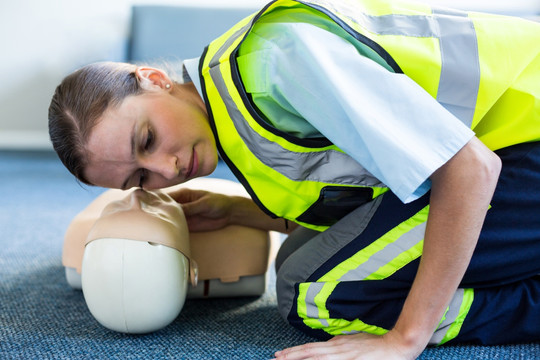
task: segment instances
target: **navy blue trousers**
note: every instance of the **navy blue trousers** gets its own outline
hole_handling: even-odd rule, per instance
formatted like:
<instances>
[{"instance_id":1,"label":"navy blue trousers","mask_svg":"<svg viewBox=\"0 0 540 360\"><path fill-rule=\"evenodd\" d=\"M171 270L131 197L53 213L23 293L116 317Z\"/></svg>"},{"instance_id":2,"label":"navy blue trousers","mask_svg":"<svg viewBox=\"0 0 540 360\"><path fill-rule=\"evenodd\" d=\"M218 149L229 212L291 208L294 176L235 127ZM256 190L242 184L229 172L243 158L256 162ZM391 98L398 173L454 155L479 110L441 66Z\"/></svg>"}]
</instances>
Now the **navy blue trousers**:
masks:
<instances>
[{"instance_id":1,"label":"navy blue trousers","mask_svg":"<svg viewBox=\"0 0 540 360\"><path fill-rule=\"evenodd\" d=\"M501 175L476 248L460 287L474 289L474 300L458 335L451 342L470 342L488 344L535 341L540 339L540 142L517 145L497 151L503 163ZM326 305L333 318L354 319L359 318L368 323L387 329L392 328L399 315L417 270L420 259L416 259L384 280L342 282L331 294ZM418 212L429 203L429 194L409 204L404 204L391 193L387 193L364 231L313 272L305 281L314 282L352 254L367 246L386 232ZM328 338L328 334L321 330L307 327L296 314L297 309L294 305L287 318L292 325L315 337Z\"/></svg>"}]
</instances>

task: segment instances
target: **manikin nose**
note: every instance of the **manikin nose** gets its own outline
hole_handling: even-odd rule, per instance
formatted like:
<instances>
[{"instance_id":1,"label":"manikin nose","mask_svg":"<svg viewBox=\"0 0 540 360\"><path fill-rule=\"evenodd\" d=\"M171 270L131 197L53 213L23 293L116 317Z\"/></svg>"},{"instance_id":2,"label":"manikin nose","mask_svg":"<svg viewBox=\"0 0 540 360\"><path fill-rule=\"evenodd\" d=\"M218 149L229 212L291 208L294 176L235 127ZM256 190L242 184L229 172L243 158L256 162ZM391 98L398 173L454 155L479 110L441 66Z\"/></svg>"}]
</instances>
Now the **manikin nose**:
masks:
<instances>
[{"instance_id":1,"label":"manikin nose","mask_svg":"<svg viewBox=\"0 0 540 360\"><path fill-rule=\"evenodd\" d=\"M136 189L131 193L130 200L130 204L131 208L141 209L141 202L145 195L145 190L141 189Z\"/></svg>"}]
</instances>

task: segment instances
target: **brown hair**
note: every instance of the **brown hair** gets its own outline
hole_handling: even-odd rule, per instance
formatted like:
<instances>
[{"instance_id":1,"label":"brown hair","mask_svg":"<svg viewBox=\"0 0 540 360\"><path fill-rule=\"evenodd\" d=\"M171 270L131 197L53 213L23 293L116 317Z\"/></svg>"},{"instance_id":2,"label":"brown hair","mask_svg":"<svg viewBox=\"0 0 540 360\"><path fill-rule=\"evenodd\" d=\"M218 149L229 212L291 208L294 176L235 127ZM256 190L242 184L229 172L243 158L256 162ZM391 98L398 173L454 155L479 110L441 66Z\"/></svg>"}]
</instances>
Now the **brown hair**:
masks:
<instances>
[{"instance_id":1,"label":"brown hair","mask_svg":"<svg viewBox=\"0 0 540 360\"><path fill-rule=\"evenodd\" d=\"M48 116L49 120L49 133L52 144L61 161L72 174L80 181L86 184L90 184L83 173L88 161L85 146L91 131L105 111L110 107L119 105L127 96L139 94L143 91L135 74L136 66L124 63L103 62L88 65L67 76L56 89L50 104Z\"/></svg>"}]
</instances>

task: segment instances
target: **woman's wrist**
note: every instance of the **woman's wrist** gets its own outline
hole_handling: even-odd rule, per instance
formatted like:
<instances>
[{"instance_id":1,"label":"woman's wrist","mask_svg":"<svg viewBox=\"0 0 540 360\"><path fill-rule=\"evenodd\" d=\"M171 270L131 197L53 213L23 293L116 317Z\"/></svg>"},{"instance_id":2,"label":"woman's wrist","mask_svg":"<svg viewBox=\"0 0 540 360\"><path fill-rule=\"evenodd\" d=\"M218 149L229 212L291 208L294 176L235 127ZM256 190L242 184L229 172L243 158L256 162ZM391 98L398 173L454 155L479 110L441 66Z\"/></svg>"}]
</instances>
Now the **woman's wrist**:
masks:
<instances>
[{"instance_id":1,"label":"woman's wrist","mask_svg":"<svg viewBox=\"0 0 540 360\"><path fill-rule=\"evenodd\" d=\"M249 209L251 206L252 201L250 199L240 196L231 196L231 203L229 209L229 224L234 225L249 225L245 223L249 221L249 218L245 217L249 213Z\"/></svg>"},{"instance_id":2,"label":"woman's wrist","mask_svg":"<svg viewBox=\"0 0 540 360\"><path fill-rule=\"evenodd\" d=\"M413 331L415 330L410 331L406 330L404 331L397 328L394 328L383 336L386 337L390 344L393 344L398 352L403 355L404 358L409 359L416 359L420 355L427 345L429 341L430 335L427 336L421 332Z\"/></svg>"},{"instance_id":3,"label":"woman's wrist","mask_svg":"<svg viewBox=\"0 0 540 360\"><path fill-rule=\"evenodd\" d=\"M253 201L252 199L239 196L233 196L229 216L229 224L239 225L257 228L268 231L276 231L284 233L287 233L296 227L296 223L287 222L280 218L272 218L261 210Z\"/></svg>"}]
</instances>

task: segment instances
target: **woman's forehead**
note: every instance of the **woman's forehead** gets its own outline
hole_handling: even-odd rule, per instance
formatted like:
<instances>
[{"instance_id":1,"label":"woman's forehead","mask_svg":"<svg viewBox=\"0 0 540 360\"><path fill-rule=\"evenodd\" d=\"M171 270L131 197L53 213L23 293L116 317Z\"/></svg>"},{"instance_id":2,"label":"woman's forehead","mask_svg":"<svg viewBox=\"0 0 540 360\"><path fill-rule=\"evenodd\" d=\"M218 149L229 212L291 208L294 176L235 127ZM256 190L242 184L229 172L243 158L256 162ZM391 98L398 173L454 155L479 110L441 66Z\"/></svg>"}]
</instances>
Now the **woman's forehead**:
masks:
<instances>
[{"instance_id":1,"label":"woman's forehead","mask_svg":"<svg viewBox=\"0 0 540 360\"><path fill-rule=\"evenodd\" d=\"M135 122L119 116L115 116L115 112L111 111L103 114L100 120L92 130L85 145L85 149L87 156L87 164L84 172L87 179L95 185L113 188L122 188L123 180L133 171L134 165L134 159L132 151L133 134L135 130Z\"/></svg>"},{"instance_id":2,"label":"woman's forehead","mask_svg":"<svg viewBox=\"0 0 540 360\"><path fill-rule=\"evenodd\" d=\"M117 157L113 158L109 158L101 156L91 156L89 159L84 171L85 178L93 185L113 189L123 189L124 180L137 168L131 159L124 160Z\"/></svg>"}]
</instances>

